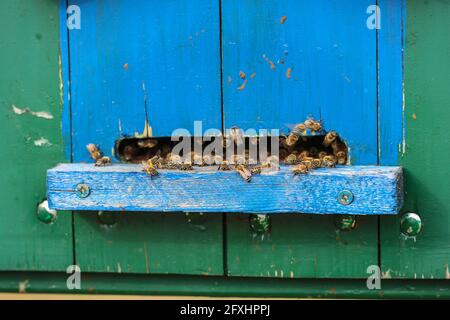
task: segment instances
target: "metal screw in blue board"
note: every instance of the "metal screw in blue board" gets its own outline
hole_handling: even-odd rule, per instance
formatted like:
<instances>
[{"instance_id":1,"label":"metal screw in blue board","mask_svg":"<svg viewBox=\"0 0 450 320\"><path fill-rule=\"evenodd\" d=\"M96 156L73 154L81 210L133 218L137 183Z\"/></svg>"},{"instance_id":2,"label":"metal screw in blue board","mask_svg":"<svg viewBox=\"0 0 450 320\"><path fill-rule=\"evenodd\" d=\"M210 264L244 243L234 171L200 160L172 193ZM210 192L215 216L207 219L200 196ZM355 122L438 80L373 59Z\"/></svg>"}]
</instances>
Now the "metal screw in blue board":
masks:
<instances>
[{"instance_id":1,"label":"metal screw in blue board","mask_svg":"<svg viewBox=\"0 0 450 320\"><path fill-rule=\"evenodd\" d=\"M87 198L90 194L90 187L88 185L84 184L78 184L75 189L76 191L77 196L80 198Z\"/></svg>"},{"instance_id":2,"label":"metal screw in blue board","mask_svg":"<svg viewBox=\"0 0 450 320\"><path fill-rule=\"evenodd\" d=\"M342 190L344 191L339 192L338 197L338 201L343 205L350 205L354 200L354 196L352 192L347 190Z\"/></svg>"}]
</instances>

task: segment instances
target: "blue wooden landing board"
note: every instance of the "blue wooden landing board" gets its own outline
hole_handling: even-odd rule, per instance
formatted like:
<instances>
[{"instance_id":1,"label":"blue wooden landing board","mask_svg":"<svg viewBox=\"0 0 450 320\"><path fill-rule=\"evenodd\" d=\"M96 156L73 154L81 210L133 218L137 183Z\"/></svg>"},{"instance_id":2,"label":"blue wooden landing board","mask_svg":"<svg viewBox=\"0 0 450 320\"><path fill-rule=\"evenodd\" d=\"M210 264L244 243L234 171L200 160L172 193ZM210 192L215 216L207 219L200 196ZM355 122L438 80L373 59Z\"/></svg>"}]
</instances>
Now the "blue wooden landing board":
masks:
<instances>
[{"instance_id":1,"label":"blue wooden landing board","mask_svg":"<svg viewBox=\"0 0 450 320\"><path fill-rule=\"evenodd\" d=\"M217 167L200 168L190 171L173 171L161 170L159 177L151 177L144 173L140 165L119 164L108 167L96 167L91 164L63 164L49 170L47 178L48 188L48 199L50 208L58 210L95 210L112 211L219 212L272 213L346 214L360 214L375 215L398 214L403 202L402 171L401 167L387 167L367 166L341 167L330 169L317 169L306 175L293 175L288 167L283 166L279 171L268 171L254 177L248 184L234 171L217 171ZM344 190L352 191L355 200L349 205L341 205L337 199L339 193ZM87 198L80 198L75 191L77 184L87 184L91 190Z\"/></svg>"},{"instance_id":2,"label":"blue wooden landing board","mask_svg":"<svg viewBox=\"0 0 450 320\"><path fill-rule=\"evenodd\" d=\"M376 1L368 0L293 0L277 1L230 0L222 2L223 22L223 65L224 115L225 127L237 126L243 128L278 128L284 132L309 116L322 120L326 130L336 130L349 145L352 164L377 164L377 64L376 29L369 29L366 22L370 15L366 11ZM392 46L383 43L386 54ZM247 75L244 80L239 76L241 71ZM401 7L398 1L392 5Z\"/></svg>"}]
</instances>

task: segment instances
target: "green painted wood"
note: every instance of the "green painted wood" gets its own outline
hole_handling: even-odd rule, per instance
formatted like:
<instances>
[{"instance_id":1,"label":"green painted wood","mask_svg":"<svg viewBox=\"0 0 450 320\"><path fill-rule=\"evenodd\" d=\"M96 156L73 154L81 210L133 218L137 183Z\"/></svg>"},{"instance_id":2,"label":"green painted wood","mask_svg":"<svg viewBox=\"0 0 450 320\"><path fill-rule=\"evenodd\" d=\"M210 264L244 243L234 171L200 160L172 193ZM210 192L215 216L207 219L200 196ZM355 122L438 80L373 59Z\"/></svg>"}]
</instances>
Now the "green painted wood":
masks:
<instances>
[{"instance_id":1,"label":"green painted wood","mask_svg":"<svg viewBox=\"0 0 450 320\"><path fill-rule=\"evenodd\" d=\"M56 294L60 293L79 294L109 294L154 295L226 297L260 297L264 298L277 297L306 298L316 298L393 299L405 298L420 299L450 299L450 288L445 280L426 280L422 281L406 280L383 280L381 290L369 290L366 285L366 281L358 279L353 280L333 279L283 279L188 276L160 275L100 274L84 273L81 279L81 290L67 290L67 273L29 273L6 272L0 274L0 291L5 292L17 293L23 291L30 294L37 293L43 293Z\"/></svg>"},{"instance_id":2,"label":"green painted wood","mask_svg":"<svg viewBox=\"0 0 450 320\"><path fill-rule=\"evenodd\" d=\"M222 232L222 214L168 214L116 213L113 218L114 224L110 225L101 224L95 212L77 212L75 216L76 228L76 255L77 263L83 271L99 272L126 273L179 274L204 275L223 275Z\"/></svg>"},{"instance_id":3,"label":"green painted wood","mask_svg":"<svg viewBox=\"0 0 450 320\"><path fill-rule=\"evenodd\" d=\"M420 215L423 222L423 231L415 238L406 239L400 235L400 217L382 218L381 237L382 269L386 278L413 278L424 279L450 278L449 266L450 260L450 205L448 200L450 175L448 168L448 160L450 156L450 141L448 137L448 131L450 96L448 88L450 81L450 44L448 37L450 26L450 1L407 1L407 8L405 78L405 100L406 136L405 154L401 154L401 163L405 169L405 188L406 194L404 211L411 211Z\"/></svg>"},{"instance_id":4,"label":"green painted wood","mask_svg":"<svg viewBox=\"0 0 450 320\"><path fill-rule=\"evenodd\" d=\"M47 169L64 160L61 131L61 109L59 72L58 68L59 32L58 5L57 1L28 1L6 0L0 2L0 130L2 140L2 149L0 179L2 183L0 187L0 247L0 270L31 270L62 271L72 264L71 214L60 215L54 225L45 225L36 219L36 209L38 204L45 199L46 189L45 177Z\"/></svg>"},{"instance_id":5,"label":"green painted wood","mask_svg":"<svg viewBox=\"0 0 450 320\"><path fill-rule=\"evenodd\" d=\"M367 278L367 266L377 265L377 235L376 228L377 218L368 216L357 217L357 224L354 230L344 232L338 231L332 216L282 215L272 216L272 221L270 234L264 236L251 234L248 215L227 215L228 261L228 275L241 276L291 278Z\"/></svg>"}]
</instances>

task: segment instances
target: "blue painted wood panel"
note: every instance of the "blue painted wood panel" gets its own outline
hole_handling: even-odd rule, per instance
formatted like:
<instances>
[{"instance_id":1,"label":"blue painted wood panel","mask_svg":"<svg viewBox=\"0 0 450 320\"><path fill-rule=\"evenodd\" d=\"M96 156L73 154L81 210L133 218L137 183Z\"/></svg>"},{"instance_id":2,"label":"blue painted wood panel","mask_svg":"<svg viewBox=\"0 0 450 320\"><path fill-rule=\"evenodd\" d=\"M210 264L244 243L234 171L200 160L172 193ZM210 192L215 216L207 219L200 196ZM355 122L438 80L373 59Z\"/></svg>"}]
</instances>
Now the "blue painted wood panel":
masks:
<instances>
[{"instance_id":1,"label":"blue painted wood panel","mask_svg":"<svg viewBox=\"0 0 450 320\"><path fill-rule=\"evenodd\" d=\"M378 71L379 75L378 90L379 120L379 163L382 165L397 165L399 162L399 156L405 153L404 132L404 107L403 84L404 33L405 15L405 5L404 0L393 1L391 0L379 0L381 27L378 31Z\"/></svg>"},{"instance_id":2,"label":"blue painted wood panel","mask_svg":"<svg viewBox=\"0 0 450 320\"><path fill-rule=\"evenodd\" d=\"M112 155L114 143L119 137L137 135L170 136L175 128L184 128L193 131L194 120L202 120L204 127L221 128L220 79L220 49L219 2L206 0L136 1L77 0L70 3L79 6L81 11L81 30L71 30L69 34L70 52L72 132L73 144L72 150L74 162L86 161L90 159L85 147L88 143L97 143L106 155ZM143 102L147 94L147 108Z\"/></svg>"},{"instance_id":3,"label":"blue painted wood panel","mask_svg":"<svg viewBox=\"0 0 450 320\"><path fill-rule=\"evenodd\" d=\"M217 167L203 167L191 172L172 170L161 170L159 177L152 177L143 172L141 165L116 165L108 167L96 167L91 164L62 164L48 171L48 198L50 207L59 210L147 211L184 212L235 212L258 213L282 213L297 212L315 214L397 214L403 204L402 171L400 167L357 166L315 170L306 175L294 176L289 167L283 167L278 171L269 170L253 177L250 183L245 182L236 171L217 171ZM338 202L338 195L345 190L352 192L355 200L347 206ZM80 198L75 191L78 184L89 185L90 193L86 198Z\"/></svg>"},{"instance_id":4,"label":"blue painted wood panel","mask_svg":"<svg viewBox=\"0 0 450 320\"><path fill-rule=\"evenodd\" d=\"M368 0L359 1L349 0L322 0L318 1L296 0L276 1L226 0L222 2L223 22L223 68L224 90L224 117L225 127L237 126L243 128L279 128L284 131L311 116L322 120L326 130L337 130L349 145L352 164L377 164L377 97L376 30L367 28L367 8L375 2ZM246 75L245 80L240 77L241 71Z\"/></svg>"}]
</instances>

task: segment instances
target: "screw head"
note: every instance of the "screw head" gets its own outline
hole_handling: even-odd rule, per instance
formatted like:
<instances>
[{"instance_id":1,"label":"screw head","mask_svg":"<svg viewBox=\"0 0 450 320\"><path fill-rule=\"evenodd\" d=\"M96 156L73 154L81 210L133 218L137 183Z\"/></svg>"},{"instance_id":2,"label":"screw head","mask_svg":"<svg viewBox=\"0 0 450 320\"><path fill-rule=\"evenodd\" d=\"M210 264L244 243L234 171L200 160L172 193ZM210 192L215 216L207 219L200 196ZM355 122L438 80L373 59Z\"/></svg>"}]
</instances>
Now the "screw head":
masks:
<instances>
[{"instance_id":1,"label":"screw head","mask_svg":"<svg viewBox=\"0 0 450 320\"><path fill-rule=\"evenodd\" d=\"M38 205L37 210L37 217L39 221L46 224L50 224L54 222L56 220L57 214L56 210L53 210L49 209L48 202L46 199L45 201Z\"/></svg>"},{"instance_id":2,"label":"screw head","mask_svg":"<svg viewBox=\"0 0 450 320\"><path fill-rule=\"evenodd\" d=\"M340 230L344 231L348 231L354 229L356 225L356 219L355 215L337 215L336 217L335 215L335 220L334 222L336 227Z\"/></svg>"},{"instance_id":3,"label":"screw head","mask_svg":"<svg viewBox=\"0 0 450 320\"><path fill-rule=\"evenodd\" d=\"M266 233L270 231L271 225L271 220L269 215L259 214L254 214L250 215L249 220L250 228L252 232L261 234L262 233Z\"/></svg>"},{"instance_id":4,"label":"screw head","mask_svg":"<svg viewBox=\"0 0 450 320\"><path fill-rule=\"evenodd\" d=\"M348 190L342 190L344 191L340 191L337 198L339 203L343 205L350 205L354 200L354 196L352 192Z\"/></svg>"},{"instance_id":5,"label":"screw head","mask_svg":"<svg viewBox=\"0 0 450 320\"><path fill-rule=\"evenodd\" d=\"M403 214L400 221L400 228L402 233L406 236L416 236L421 232L422 228L422 223L421 219L419 215L415 213L408 212L408 213Z\"/></svg>"},{"instance_id":6,"label":"screw head","mask_svg":"<svg viewBox=\"0 0 450 320\"><path fill-rule=\"evenodd\" d=\"M78 184L75 189L76 193L79 198L87 198L90 194L90 187L86 184Z\"/></svg>"}]
</instances>

